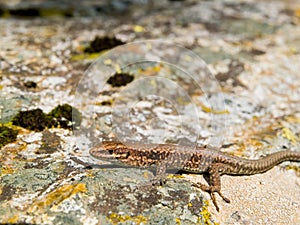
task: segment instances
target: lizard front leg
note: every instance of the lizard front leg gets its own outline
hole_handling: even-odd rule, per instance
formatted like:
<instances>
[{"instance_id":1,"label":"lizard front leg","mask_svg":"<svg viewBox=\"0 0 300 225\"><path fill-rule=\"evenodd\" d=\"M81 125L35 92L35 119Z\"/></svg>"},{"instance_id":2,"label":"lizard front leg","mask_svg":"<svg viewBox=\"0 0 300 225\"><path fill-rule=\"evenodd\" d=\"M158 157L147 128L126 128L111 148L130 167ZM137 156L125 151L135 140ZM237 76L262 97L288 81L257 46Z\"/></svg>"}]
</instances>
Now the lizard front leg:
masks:
<instances>
[{"instance_id":1,"label":"lizard front leg","mask_svg":"<svg viewBox=\"0 0 300 225\"><path fill-rule=\"evenodd\" d=\"M206 185L201 183L194 183L193 185L196 187L200 188L204 191L208 192L210 195L214 205L215 205L217 211L219 211L219 208L217 204L215 196L215 193L216 191L225 202L230 203L230 200L224 196L221 192L221 182L220 175L221 177L220 171L221 167L223 169L225 164L217 163L210 166L207 172L208 172L208 179L209 177L208 184L210 185Z\"/></svg>"},{"instance_id":2,"label":"lizard front leg","mask_svg":"<svg viewBox=\"0 0 300 225\"><path fill-rule=\"evenodd\" d=\"M165 161L164 161L157 163L156 167L155 176L155 177L151 179L152 180L146 182L141 185L143 186L162 185L166 183L167 178L166 169L166 165Z\"/></svg>"},{"instance_id":3,"label":"lizard front leg","mask_svg":"<svg viewBox=\"0 0 300 225\"><path fill-rule=\"evenodd\" d=\"M151 183L154 185L158 184L161 185L165 184L167 179L166 171L167 167L166 169L166 162L164 161L162 161L157 164L155 178L151 180Z\"/></svg>"}]
</instances>

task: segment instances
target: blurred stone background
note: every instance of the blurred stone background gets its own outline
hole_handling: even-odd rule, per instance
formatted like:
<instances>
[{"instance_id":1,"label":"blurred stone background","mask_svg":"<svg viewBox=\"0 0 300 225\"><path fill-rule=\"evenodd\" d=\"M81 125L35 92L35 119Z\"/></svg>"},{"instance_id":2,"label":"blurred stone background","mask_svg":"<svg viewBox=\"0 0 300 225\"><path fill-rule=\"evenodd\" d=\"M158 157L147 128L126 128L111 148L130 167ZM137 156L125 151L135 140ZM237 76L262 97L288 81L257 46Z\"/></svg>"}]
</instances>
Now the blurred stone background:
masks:
<instances>
[{"instance_id":1,"label":"blurred stone background","mask_svg":"<svg viewBox=\"0 0 300 225\"><path fill-rule=\"evenodd\" d=\"M184 123L178 122L180 117L168 102L153 98L142 99L133 111L137 122L126 122L127 129L135 130L137 139L143 142L151 140L152 134L161 132L162 127L144 125L144 120L155 118L164 118L175 126L165 131L164 142L175 143L181 142L190 143L197 136L196 145L203 146L209 143L209 139L212 135L210 118L219 118L225 131L222 135L221 150L242 157L255 159L276 151L292 150L299 151L300 115L300 76L300 5L299 1L256 1L252 0L226 1L167 0L155 1L146 0L76 1L8 1L0 0L0 110L1 114L0 139L0 224L300 224L300 194L299 163L284 163L266 173L249 177L222 177L223 194L231 199L230 205L217 198L221 211L216 212L207 194L191 186L189 179L194 181L202 179L202 175L170 175L166 185L149 187L139 185L154 176L153 171L134 168L101 168L90 165L107 163L93 159L88 152L91 142L116 138L112 128L111 111L122 90L138 80L139 76L149 77L168 72L161 64L148 64L141 70L126 67L121 73L112 74L111 79L104 80L106 86L93 101L87 101L84 107L75 104L78 84L94 61L115 47L127 43L152 39L162 39L191 50L202 58L221 88L206 97L201 90L193 92L195 86L187 80L182 81L189 90L192 103L181 103L185 111ZM218 97L220 92L224 98L224 111L213 108L208 103ZM80 131L81 145L76 144L78 137L73 134L73 125ZM183 125L189 132L180 136L175 129ZM171 49L162 49L161 56L175 54ZM199 113L196 118L188 108L195 105ZM194 61L185 62L188 68L194 68ZM199 127L193 128L194 120L200 121ZM92 129L98 131L91 136Z\"/></svg>"}]
</instances>

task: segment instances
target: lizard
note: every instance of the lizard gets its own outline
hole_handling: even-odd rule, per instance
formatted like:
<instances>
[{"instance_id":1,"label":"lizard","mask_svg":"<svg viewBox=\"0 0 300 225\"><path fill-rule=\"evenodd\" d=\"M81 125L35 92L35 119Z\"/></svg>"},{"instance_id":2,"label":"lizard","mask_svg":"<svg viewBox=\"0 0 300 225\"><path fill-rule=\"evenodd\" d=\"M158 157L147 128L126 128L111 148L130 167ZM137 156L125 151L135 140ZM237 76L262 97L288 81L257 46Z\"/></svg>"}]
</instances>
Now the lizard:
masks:
<instances>
[{"instance_id":1,"label":"lizard","mask_svg":"<svg viewBox=\"0 0 300 225\"><path fill-rule=\"evenodd\" d=\"M136 167L147 167L156 166L156 180L163 181L167 169L177 169L187 172L207 175L208 185L200 183L193 183L194 186L208 192L217 211L220 211L215 196L216 192L225 202L230 203L230 199L224 196L221 191L221 176L225 174L228 175L252 175L266 172L275 166L285 161L291 161L300 162L300 152L294 151L282 151L273 153L256 160L252 160L235 156L224 152L219 151L215 148L202 147L180 146L173 144L145 144L133 143L126 145L120 142L112 141L106 141L90 149L89 154L98 159L110 161Z\"/></svg>"}]
</instances>

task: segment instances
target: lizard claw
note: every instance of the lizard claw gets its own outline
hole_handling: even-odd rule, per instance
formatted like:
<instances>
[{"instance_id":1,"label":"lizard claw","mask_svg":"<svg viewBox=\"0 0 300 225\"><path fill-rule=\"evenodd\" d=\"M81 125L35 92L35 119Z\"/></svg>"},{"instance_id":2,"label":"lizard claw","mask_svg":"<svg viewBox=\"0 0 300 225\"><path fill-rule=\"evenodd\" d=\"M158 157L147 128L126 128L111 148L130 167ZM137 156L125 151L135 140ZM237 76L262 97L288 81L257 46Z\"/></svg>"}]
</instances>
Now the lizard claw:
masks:
<instances>
[{"instance_id":1,"label":"lizard claw","mask_svg":"<svg viewBox=\"0 0 300 225\"><path fill-rule=\"evenodd\" d=\"M214 187L212 186L208 186L204 184L200 183L193 183L193 186L197 187L204 191L209 193L211 197L213 203L217 211L219 212L219 208L215 197L215 192L219 194L219 195L225 202L230 203L230 199L229 199L222 194L220 190L218 190Z\"/></svg>"},{"instance_id":2,"label":"lizard claw","mask_svg":"<svg viewBox=\"0 0 300 225\"><path fill-rule=\"evenodd\" d=\"M166 176L162 175L159 175L155 177L149 181L145 182L143 182L142 186L161 186L165 184L167 179Z\"/></svg>"},{"instance_id":3,"label":"lizard claw","mask_svg":"<svg viewBox=\"0 0 300 225\"><path fill-rule=\"evenodd\" d=\"M167 179L165 175L159 175L154 178L150 180L151 184L154 185L163 185L165 184Z\"/></svg>"},{"instance_id":4,"label":"lizard claw","mask_svg":"<svg viewBox=\"0 0 300 225\"><path fill-rule=\"evenodd\" d=\"M230 199L226 197L219 191L214 191L217 192L222 199L227 203L230 203Z\"/></svg>"}]
</instances>

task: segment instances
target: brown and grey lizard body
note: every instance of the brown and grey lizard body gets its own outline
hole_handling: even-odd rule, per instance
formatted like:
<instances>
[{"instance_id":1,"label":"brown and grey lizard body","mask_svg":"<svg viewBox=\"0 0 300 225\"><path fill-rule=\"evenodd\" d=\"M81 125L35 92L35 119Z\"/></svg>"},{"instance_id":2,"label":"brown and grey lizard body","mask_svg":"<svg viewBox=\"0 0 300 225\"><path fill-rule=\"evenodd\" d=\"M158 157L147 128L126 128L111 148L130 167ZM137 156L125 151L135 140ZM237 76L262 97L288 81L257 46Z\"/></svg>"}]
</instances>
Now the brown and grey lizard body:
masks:
<instances>
[{"instance_id":1,"label":"brown and grey lizard body","mask_svg":"<svg viewBox=\"0 0 300 225\"><path fill-rule=\"evenodd\" d=\"M234 156L223 152L217 151L216 149L187 147L168 144L135 144L125 145L121 143L112 141L110 142L105 142L91 149L90 153L93 157L104 160L112 160L123 163L127 165L141 167L149 167L153 165L157 166L157 175L160 179L165 174L167 168L171 168L194 173L206 173L208 176L208 180L209 186L201 183L194 183L194 186L201 188L201 189L210 193L212 200L217 210L219 210L214 193L216 192L227 202L231 201L221 193L221 185L220 176L224 174L233 175L251 175L265 172L284 161L293 161L300 162L300 152L292 151L283 151L274 153L257 160L251 160Z\"/></svg>"}]
</instances>

